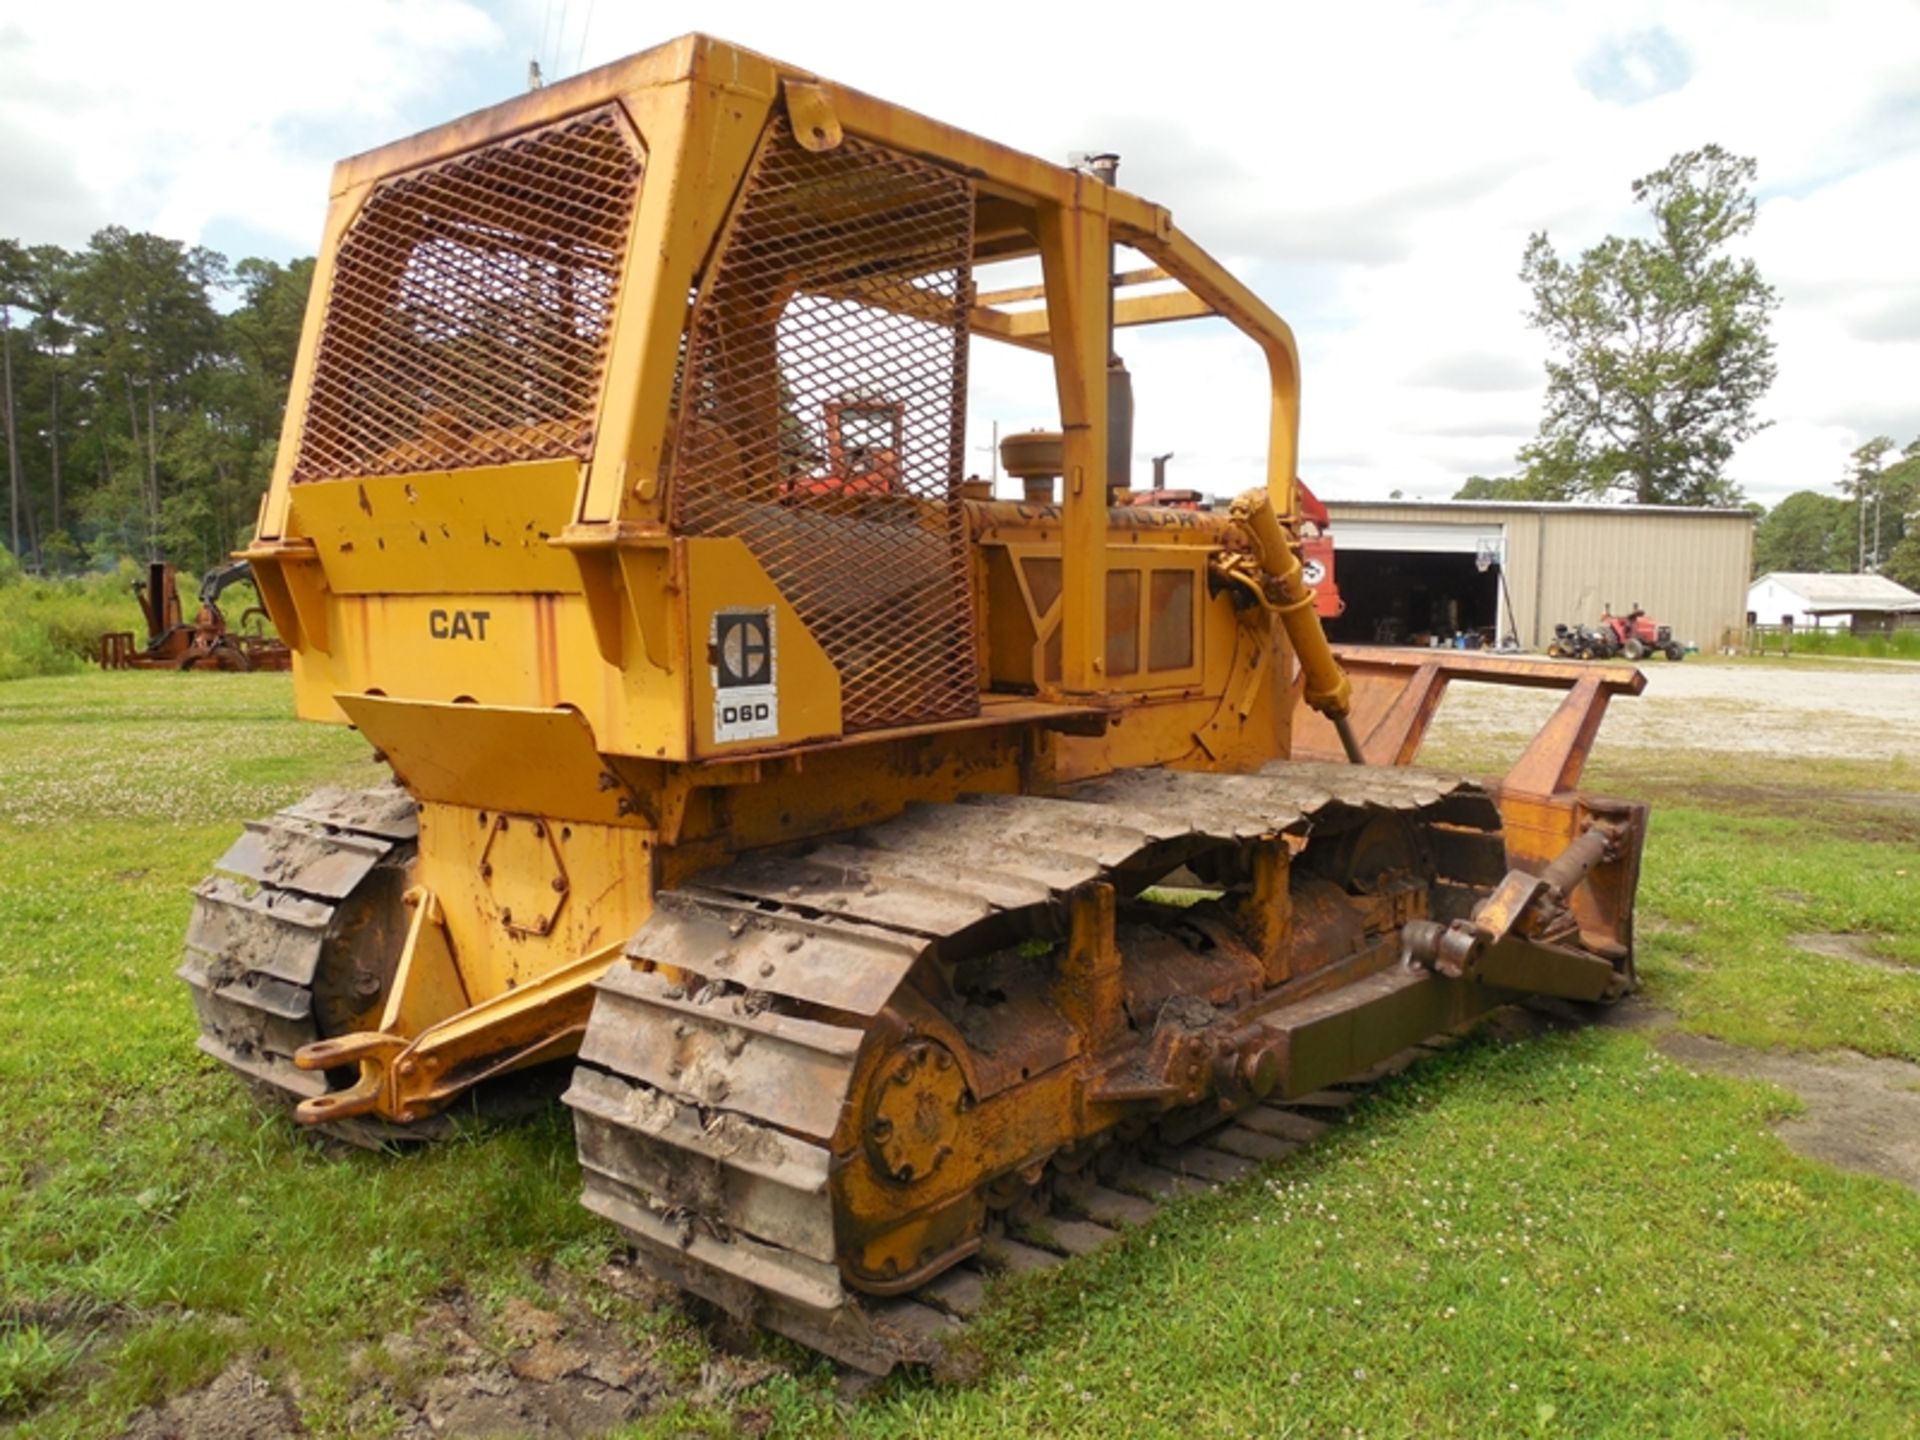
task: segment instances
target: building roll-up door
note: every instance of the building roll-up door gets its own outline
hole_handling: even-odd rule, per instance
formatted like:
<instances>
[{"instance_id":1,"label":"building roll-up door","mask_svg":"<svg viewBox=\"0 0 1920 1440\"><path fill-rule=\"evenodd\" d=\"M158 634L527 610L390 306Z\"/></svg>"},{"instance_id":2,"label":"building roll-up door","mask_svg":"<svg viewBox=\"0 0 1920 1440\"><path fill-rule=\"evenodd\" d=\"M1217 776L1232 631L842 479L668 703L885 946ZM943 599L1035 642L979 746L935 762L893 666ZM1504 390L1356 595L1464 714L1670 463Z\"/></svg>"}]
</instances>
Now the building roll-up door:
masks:
<instances>
[{"instance_id":1,"label":"building roll-up door","mask_svg":"<svg viewBox=\"0 0 1920 1440\"><path fill-rule=\"evenodd\" d=\"M1490 554L1496 561L1504 558L1504 525L1497 523L1455 524L1411 521L1341 520L1333 525L1336 551L1374 552L1391 551L1438 554Z\"/></svg>"}]
</instances>

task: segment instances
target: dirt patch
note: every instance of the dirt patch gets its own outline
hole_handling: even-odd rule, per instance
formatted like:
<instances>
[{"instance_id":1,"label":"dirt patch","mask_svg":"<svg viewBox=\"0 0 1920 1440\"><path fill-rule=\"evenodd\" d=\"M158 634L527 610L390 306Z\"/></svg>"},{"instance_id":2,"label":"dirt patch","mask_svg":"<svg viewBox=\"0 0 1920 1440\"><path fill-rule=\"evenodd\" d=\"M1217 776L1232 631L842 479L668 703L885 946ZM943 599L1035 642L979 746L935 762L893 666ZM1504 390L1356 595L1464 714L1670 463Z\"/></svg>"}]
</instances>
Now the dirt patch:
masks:
<instances>
[{"instance_id":1,"label":"dirt patch","mask_svg":"<svg viewBox=\"0 0 1920 1440\"><path fill-rule=\"evenodd\" d=\"M1834 798L1850 804L1914 812L1920 812L1920 793L1883 790L1837 792Z\"/></svg>"},{"instance_id":2,"label":"dirt patch","mask_svg":"<svg viewBox=\"0 0 1920 1440\"><path fill-rule=\"evenodd\" d=\"M343 1415L328 1415L333 1428L384 1433L405 1440L436 1440L440 1437L562 1437L573 1440L602 1436L669 1402L731 1405L744 1391L773 1374L773 1365L747 1356L714 1352L689 1375L658 1340L635 1336L602 1315L608 1293L636 1311L652 1312L674 1304L674 1292L625 1265L613 1262L587 1283L553 1272L536 1276L543 1293L538 1301L512 1297L493 1315L462 1292L450 1293L410 1328L355 1352L350 1367L357 1388ZM288 1440L308 1434L300 1420L298 1396L276 1388L242 1361L206 1386L139 1413L126 1433L133 1440ZM586 1298L597 1290L603 1304L590 1309Z\"/></svg>"},{"instance_id":3,"label":"dirt patch","mask_svg":"<svg viewBox=\"0 0 1920 1440\"><path fill-rule=\"evenodd\" d=\"M1877 936L1850 933L1809 933L1789 936L1789 944L1795 949L1807 953L1896 972L1913 973L1911 967L1875 954L1871 947Z\"/></svg>"},{"instance_id":4,"label":"dirt patch","mask_svg":"<svg viewBox=\"0 0 1920 1440\"><path fill-rule=\"evenodd\" d=\"M1842 1053L1818 1058L1745 1049L1700 1036L1670 1030L1656 1037L1656 1045L1672 1059L1699 1069L1765 1081L1793 1092L1806 1104L1805 1113L1779 1123L1777 1132L1795 1151L1847 1170L1878 1175L1920 1191L1920 1064Z\"/></svg>"},{"instance_id":5,"label":"dirt patch","mask_svg":"<svg viewBox=\"0 0 1920 1440\"><path fill-rule=\"evenodd\" d=\"M125 1433L126 1440L279 1440L306 1435L291 1397L262 1378L247 1361L238 1361L207 1385L137 1414Z\"/></svg>"}]
</instances>

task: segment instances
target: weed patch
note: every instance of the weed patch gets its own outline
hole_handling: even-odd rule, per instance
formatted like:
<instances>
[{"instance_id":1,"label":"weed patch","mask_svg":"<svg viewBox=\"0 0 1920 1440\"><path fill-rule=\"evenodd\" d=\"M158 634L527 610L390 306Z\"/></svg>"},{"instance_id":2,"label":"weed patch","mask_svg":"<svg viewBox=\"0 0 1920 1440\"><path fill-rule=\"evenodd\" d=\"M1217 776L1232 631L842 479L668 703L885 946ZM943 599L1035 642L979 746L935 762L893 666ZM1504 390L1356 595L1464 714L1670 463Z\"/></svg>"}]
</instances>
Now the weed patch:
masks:
<instances>
[{"instance_id":1,"label":"weed patch","mask_svg":"<svg viewBox=\"0 0 1920 1440\"><path fill-rule=\"evenodd\" d=\"M134 569L130 564L111 572L74 579L43 579L23 577L0 555L0 681L80 671L96 659L99 635L108 631L145 632L131 590Z\"/></svg>"}]
</instances>

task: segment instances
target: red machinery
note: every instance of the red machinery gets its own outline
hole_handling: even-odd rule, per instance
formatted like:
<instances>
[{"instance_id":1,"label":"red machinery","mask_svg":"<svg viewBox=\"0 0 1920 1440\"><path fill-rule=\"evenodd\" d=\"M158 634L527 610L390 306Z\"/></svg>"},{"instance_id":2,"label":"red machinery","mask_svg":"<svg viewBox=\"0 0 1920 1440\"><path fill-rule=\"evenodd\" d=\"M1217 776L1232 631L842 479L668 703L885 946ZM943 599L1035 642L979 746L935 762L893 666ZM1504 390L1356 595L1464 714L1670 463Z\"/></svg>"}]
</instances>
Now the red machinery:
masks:
<instances>
[{"instance_id":1,"label":"red machinery","mask_svg":"<svg viewBox=\"0 0 1920 1440\"><path fill-rule=\"evenodd\" d=\"M1303 480L1295 479L1301 511L1300 527L1302 568L1305 581L1315 592L1315 607L1317 614L1324 618L1335 618L1344 612L1345 604L1338 591L1334 570L1334 543L1328 510Z\"/></svg>"},{"instance_id":2,"label":"red machinery","mask_svg":"<svg viewBox=\"0 0 1920 1440\"><path fill-rule=\"evenodd\" d=\"M1636 602L1626 616L1615 616L1608 605L1604 608L1601 620L1601 634L1612 638L1612 653L1624 655L1629 660L1638 661L1655 652L1663 653L1670 662L1683 660L1686 647L1675 639L1669 626L1656 624Z\"/></svg>"},{"instance_id":3,"label":"red machinery","mask_svg":"<svg viewBox=\"0 0 1920 1440\"><path fill-rule=\"evenodd\" d=\"M146 621L147 641L137 649L133 632L107 632L100 637L98 659L103 668L212 669L235 671L268 670L283 671L292 668L289 648L276 636L263 632L268 623L264 610L252 606L239 617L240 630L230 630L217 598L231 585L252 582L251 565L239 560L207 572L199 591L200 607L192 624L185 623L174 566L156 560L149 564L147 577L132 585ZM257 626L255 633L242 633L251 622Z\"/></svg>"},{"instance_id":4,"label":"red machinery","mask_svg":"<svg viewBox=\"0 0 1920 1440\"><path fill-rule=\"evenodd\" d=\"M826 474L792 476L782 483L782 498L837 496L869 497L896 494L900 489L905 405L895 400L844 398L828 402L824 408L828 450Z\"/></svg>"},{"instance_id":5,"label":"red machinery","mask_svg":"<svg viewBox=\"0 0 1920 1440\"><path fill-rule=\"evenodd\" d=\"M1295 479L1300 507L1299 534L1303 577L1315 594L1315 612L1323 618L1335 618L1346 609L1334 578L1334 543L1328 510L1303 480ZM1200 491L1190 489L1160 488L1122 492L1122 504L1183 509L1204 509L1206 499ZM1156 476L1164 475L1157 462Z\"/></svg>"}]
</instances>

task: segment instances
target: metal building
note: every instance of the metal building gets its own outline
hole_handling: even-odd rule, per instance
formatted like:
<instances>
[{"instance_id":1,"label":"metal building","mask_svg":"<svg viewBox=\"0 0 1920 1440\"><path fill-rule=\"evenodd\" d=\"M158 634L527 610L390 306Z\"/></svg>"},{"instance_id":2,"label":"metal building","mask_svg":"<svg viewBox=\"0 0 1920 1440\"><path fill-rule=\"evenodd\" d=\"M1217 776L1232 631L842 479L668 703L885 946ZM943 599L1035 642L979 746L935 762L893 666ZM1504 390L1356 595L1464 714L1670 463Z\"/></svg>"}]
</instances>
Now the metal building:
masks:
<instances>
[{"instance_id":1,"label":"metal building","mask_svg":"<svg viewBox=\"0 0 1920 1440\"><path fill-rule=\"evenodd\" d=\"M1755 579L1748 589L1747 612L1752 623L1764 627L1848 629L1856 633L1884 634L1911 624L1920 626L1920 594L1882 575L1770 572Z\"/></svg>"},{"instance_id":2,"label":"metal building","mask_svg":"<svg viewBox=\"0 0 1920 1440\"><path fill-rule=\"evenodd\" d=\"M1430 635L1445 643L1462 631L1514 638L1526 649L1545 648L1556 622L1593 624L1609 604L1619 614L1637 603L1685 642L1709 650L1738 633L1744 624L1755 520L1748 511L1655 506L1489 501L1328 501L1340 587L1348 609L1328 626L1333 639L1353 643L1426 643Z\"/></svg>"}]
</instances>

